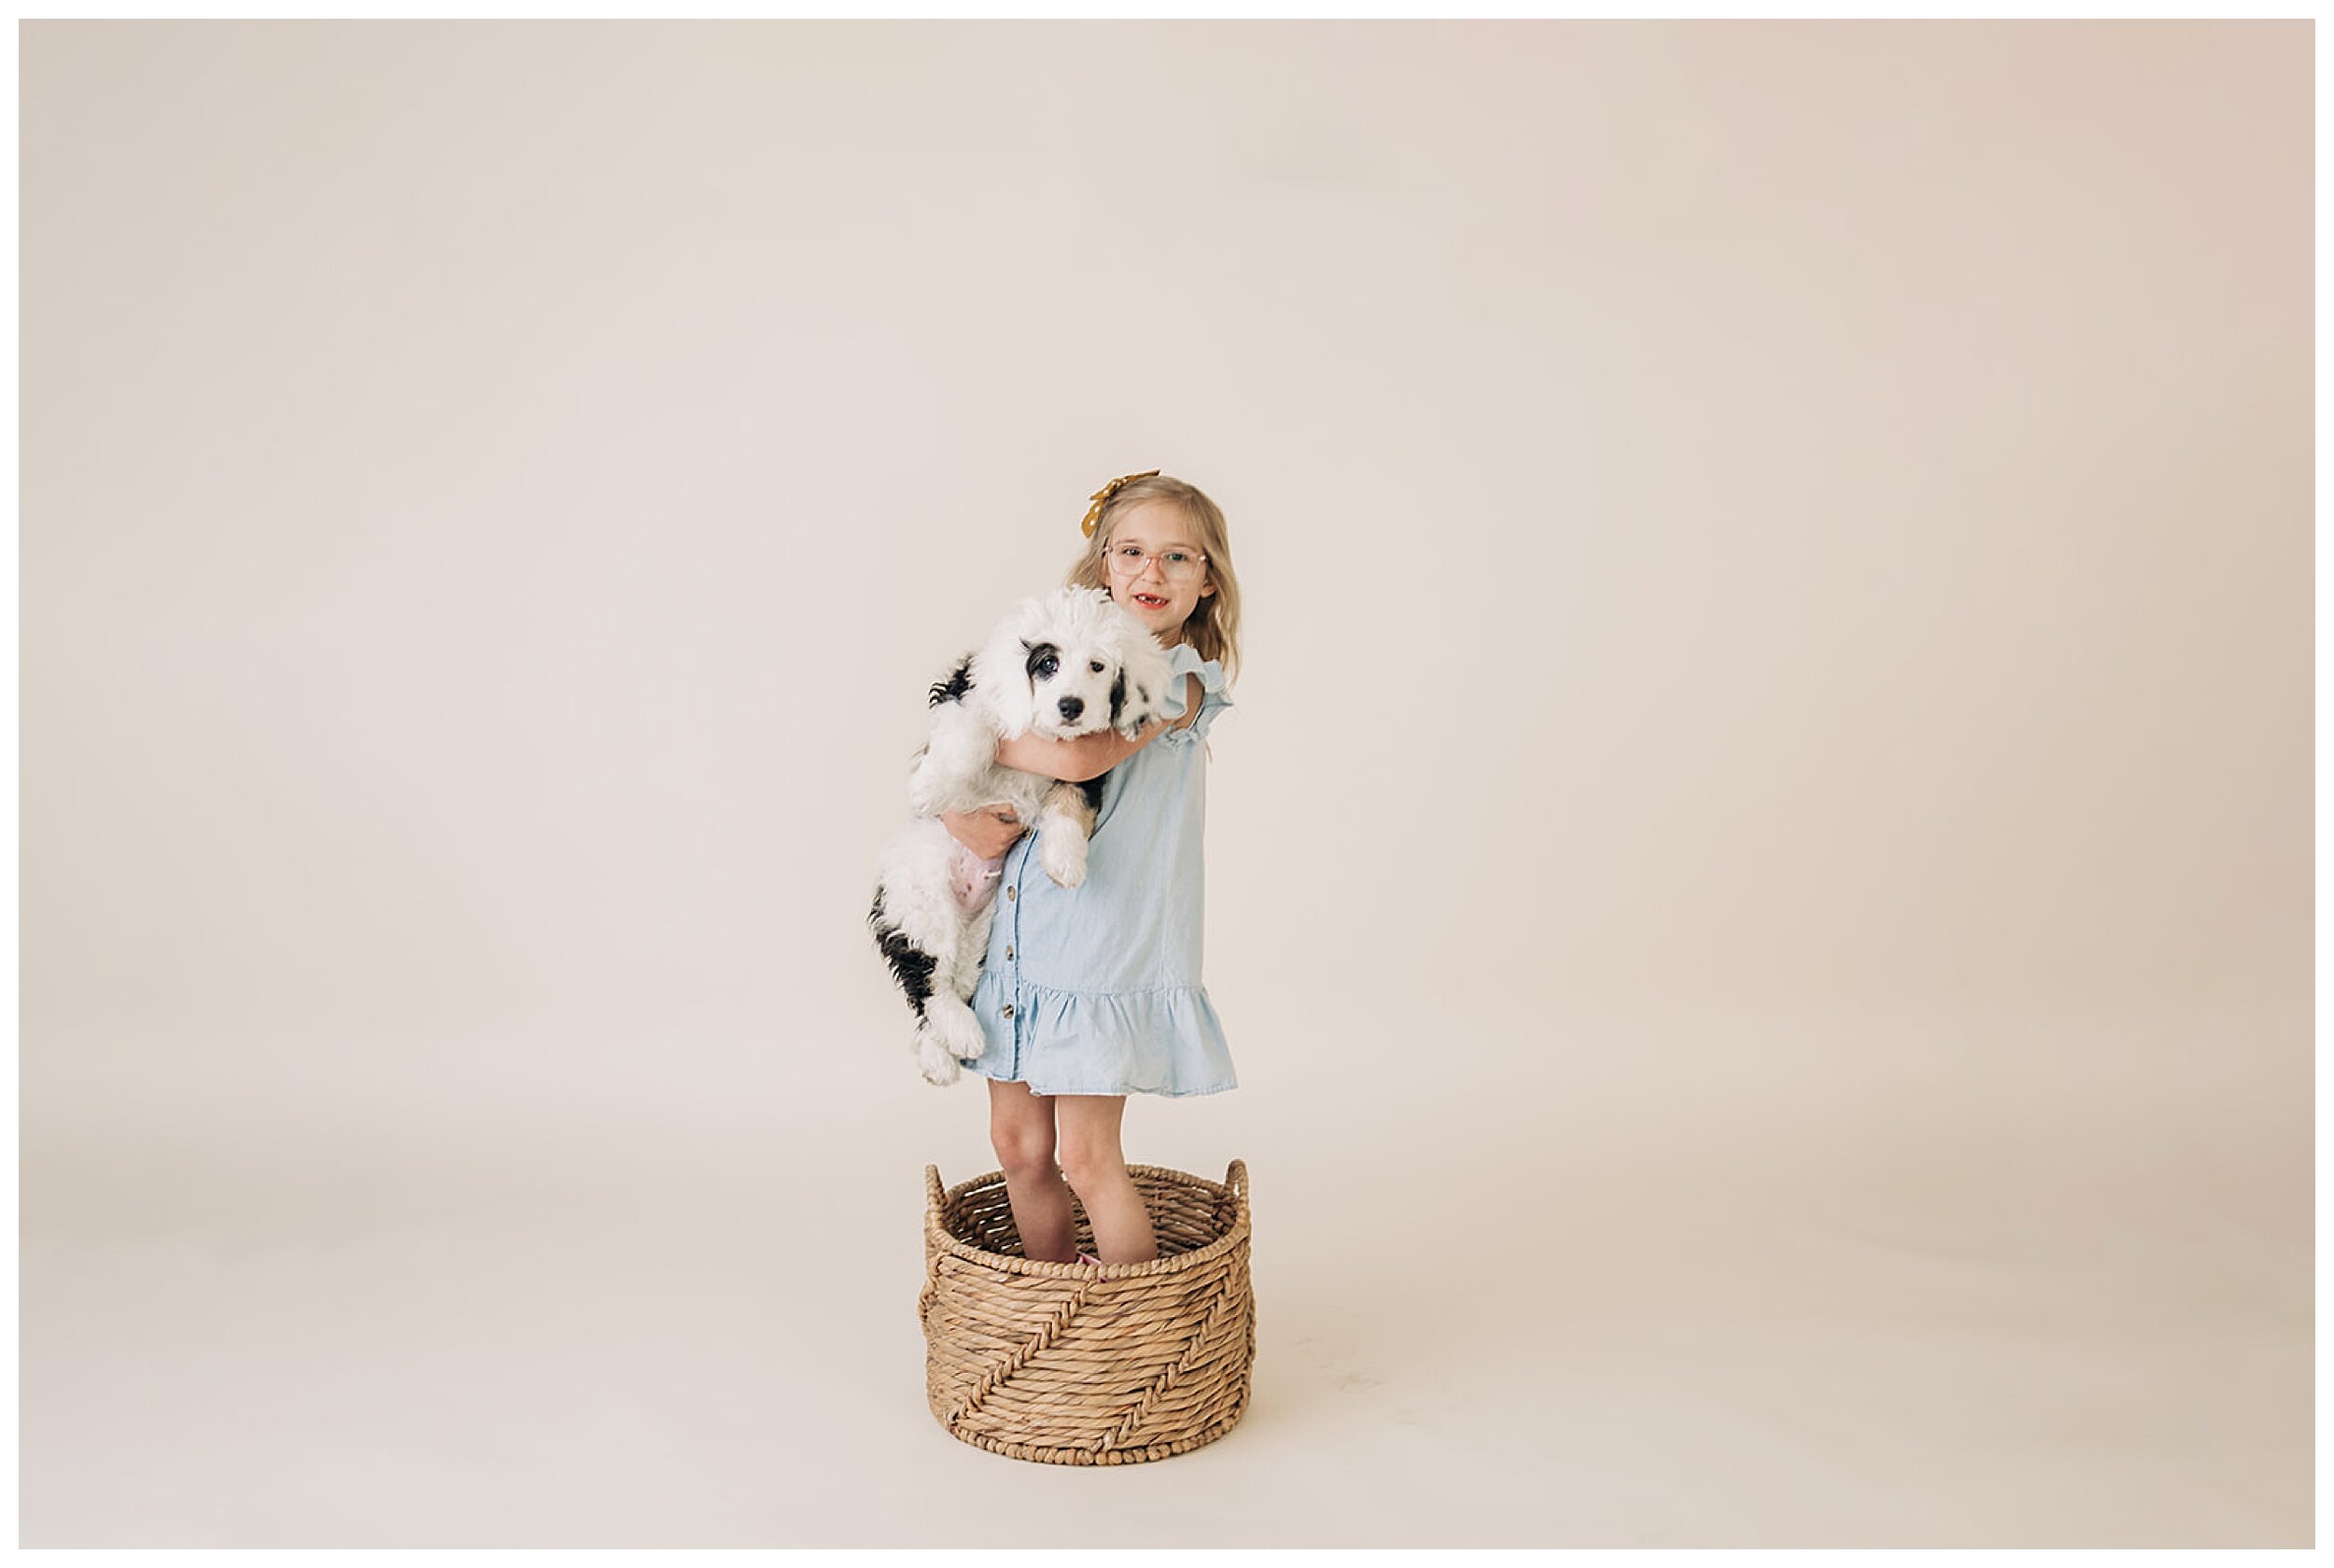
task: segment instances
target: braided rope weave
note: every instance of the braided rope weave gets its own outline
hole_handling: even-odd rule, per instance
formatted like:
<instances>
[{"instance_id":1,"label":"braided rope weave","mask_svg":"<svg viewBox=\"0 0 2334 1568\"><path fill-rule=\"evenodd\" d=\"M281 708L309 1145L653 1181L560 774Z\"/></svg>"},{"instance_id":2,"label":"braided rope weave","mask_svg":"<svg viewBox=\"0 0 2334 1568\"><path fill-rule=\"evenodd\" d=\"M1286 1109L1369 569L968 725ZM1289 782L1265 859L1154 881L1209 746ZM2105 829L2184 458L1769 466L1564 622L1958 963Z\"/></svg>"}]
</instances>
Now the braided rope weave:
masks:
<instances>
[{"instance_id":1,"label":"braided rope weave","mask_svg":"<svg viewBox=\"0 0 2334 1568\"><path fill-rule=\"evenodd\" d=\"M944 1190L936 1167L926 1167L925 1280L918 1306L927 1342L927 1394L934 1414L954 1436L989 1451L1037 1462L1079 1464L1136 1463L1181 1454L1224 1435L1246 1409L1255 1346L1255 1312L1248 1270L1250 1225L1245 1164L1233 1160L1222 1184L1158 1167L1128 1167L1151 1219L1160 1256L1151 1262L1103 1266L1033 1262L1023 1257L1001 1171ZM1079 1246L1091 1248L1090 1226L1073 1197Z\"/></svg>"}]
</instances>

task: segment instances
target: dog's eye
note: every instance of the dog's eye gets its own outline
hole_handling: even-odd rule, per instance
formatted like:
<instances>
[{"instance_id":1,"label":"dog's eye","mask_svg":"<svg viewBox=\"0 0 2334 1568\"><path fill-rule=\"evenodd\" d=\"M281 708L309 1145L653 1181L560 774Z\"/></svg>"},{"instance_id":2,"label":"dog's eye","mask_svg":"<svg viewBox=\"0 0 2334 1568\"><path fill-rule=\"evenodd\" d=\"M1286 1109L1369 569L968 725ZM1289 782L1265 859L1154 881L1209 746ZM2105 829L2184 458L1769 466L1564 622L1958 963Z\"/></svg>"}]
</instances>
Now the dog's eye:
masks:
<instances>
[{"instance_id":1,"label":"dog's eye","mask_svg":"<svg viewBox=\"0 0 2334 1568\"><path fill-rule=\"evenodd\" d=\"M1090 666L1091 671L1095 673L1104 673L1105 666L1101 661L1091 661Z\"/></svg>"},{"instance_id":2,"label":"dog's eye","mask_svg":"<svg viewBox=\"0 0 2334 1568\"><path fill-rule=\"evenodd\" d=\"M1048 678L1058 672L1060 665L1059 658L1048 656L1038 663L1034 672L1042 678Z\"/></svg>"}]
</instances>

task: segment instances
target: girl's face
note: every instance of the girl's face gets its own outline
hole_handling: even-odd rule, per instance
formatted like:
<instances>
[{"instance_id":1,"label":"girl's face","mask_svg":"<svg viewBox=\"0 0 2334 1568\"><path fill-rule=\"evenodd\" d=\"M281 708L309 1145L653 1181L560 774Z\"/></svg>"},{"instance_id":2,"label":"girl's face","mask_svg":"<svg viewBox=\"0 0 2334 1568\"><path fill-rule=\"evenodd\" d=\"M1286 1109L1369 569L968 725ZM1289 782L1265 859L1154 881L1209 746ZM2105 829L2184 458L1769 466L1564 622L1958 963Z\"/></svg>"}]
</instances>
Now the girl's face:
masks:
<instances>
[{"instance_id":1,"label":"girl's face","mask_svg":"<svg viewBox=\"0 0 2334 1568\"><path fill-rule=\"evenodd\" d=\"M1114 600L1133 614L1164 646L1181 641L1183 626L1202 599L1216 592L1203 554L1181 509L1170 503L1155 501L1135 504L1118 516L1104 556L1105 579Z\"/></svg>"}]
</instances>

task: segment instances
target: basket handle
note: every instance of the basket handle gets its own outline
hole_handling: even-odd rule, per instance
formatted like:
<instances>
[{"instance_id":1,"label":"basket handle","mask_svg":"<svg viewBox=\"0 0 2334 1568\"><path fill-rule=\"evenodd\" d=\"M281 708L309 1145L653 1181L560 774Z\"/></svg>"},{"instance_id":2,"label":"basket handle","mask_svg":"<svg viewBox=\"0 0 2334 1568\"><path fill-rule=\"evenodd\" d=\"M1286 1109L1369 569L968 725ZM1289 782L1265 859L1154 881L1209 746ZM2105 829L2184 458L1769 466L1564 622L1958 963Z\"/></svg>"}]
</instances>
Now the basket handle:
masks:
<instances>
[{"instance_id":1,"label":"basket handle","mask_svg":"<svg viewBox=\"0 0 2334 1568\"><path fill-rule=\"evenodd\" d=\"M1234 1157L1228 1166L1225 1183L1237 1202L1244 1208L1248 1197L1248 1182L1247 1169L1244 1160Z\"/></svg>"},{"instance_id":2,"label":"basket handle","mask_svg":"<svg viewBox=\"0 0 2334 1568\"><path fill-rule=\"evenodd\" d=\"M935 1218L940 1213L944 1197L944 1190L936 1165L928 1164L925 1169L925 1189L928 1218Z\"/></svg>"}]
</instances>

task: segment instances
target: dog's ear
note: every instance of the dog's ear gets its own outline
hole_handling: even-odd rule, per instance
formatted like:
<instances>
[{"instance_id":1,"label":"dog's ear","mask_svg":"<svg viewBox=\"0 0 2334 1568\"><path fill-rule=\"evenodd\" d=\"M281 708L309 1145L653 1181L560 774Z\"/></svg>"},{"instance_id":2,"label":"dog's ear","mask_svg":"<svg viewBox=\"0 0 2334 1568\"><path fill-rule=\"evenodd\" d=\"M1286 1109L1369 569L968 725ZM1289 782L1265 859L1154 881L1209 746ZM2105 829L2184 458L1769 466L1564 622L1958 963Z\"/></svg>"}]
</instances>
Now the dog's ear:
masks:
<instances>
[{"instance_id":1,"label":"dog's ear","mask_svg":"<svg viewBox=\"0 0 2334 1568\"><path fill-rule=\"evenodd\" d=\"M998 680L991 693L991 708L1000 735L1010 739L1025 733L1034 721L1034 697L1033 679L1029 671L1031 644L1016 637L998 661Z\"/></svg>"},{"instance_id":2,"label":"dog's ear","mask_svg":"<svg viewBox=\"0 0 2334 1568\"><path fill-rule=\"evenodd\" d=\"M1027 600L999 626L972 659L971 680L979 703L987 709L1002 737L1012 738L1024 734L1034 721L1034 697L1028 665L1040 608L1035 600Z\"/></svg>"},{"instance_id":3,"label":"dog's ear","mask_svg":"<svg viewBox=\"0 0 2334 1568\"><path fill-rule=\"evenodd\" d=\"M1111 680L1111 728L1133 741L1132 735L1128 735L1128 667L1118 664L1118 673ZM1142 699L1142 693L1137 693L1137 702Z\"/></svg>"},{"instance_id":4,"label":"dog's ear","mask_svg":"<svg viewBox=\"0 0 2334 1568\"><path fill-rule=\"evenodd\" d=\"M1132 616L1119 610L1105 637L1118 670L1113 692L1114 724L1126 738L1135 738L1145 725L1161 717L1160 707L1172 681L1172 657Z\"/></svg>"}]
</instances>

